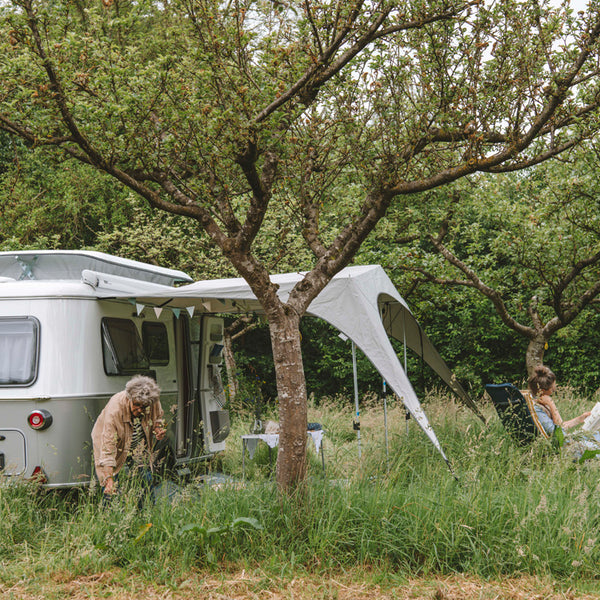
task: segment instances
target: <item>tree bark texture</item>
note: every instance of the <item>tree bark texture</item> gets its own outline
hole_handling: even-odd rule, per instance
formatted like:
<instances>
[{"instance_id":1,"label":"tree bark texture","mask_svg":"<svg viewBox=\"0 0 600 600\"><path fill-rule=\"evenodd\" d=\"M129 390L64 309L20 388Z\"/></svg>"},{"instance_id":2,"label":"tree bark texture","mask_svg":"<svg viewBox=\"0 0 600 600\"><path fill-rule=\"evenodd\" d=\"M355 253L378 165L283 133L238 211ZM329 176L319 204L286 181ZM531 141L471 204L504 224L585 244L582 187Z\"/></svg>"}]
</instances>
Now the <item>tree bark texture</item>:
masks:
<instances>
[{"instance_id":1,"label":"tree bark texture","mask_svg":"<svg viewBox=\"0 0 600 600\"><path fill-rule=\"evenodd\" d=\"M283 310L276 319L269 321L278 392L279 408L280 432L277 466L277 482L280 489L289 490L302 481L306 477L307 396L300 341L299 318L295 313Z\"/></svg>"},{"instance_id":2,"label":"tree bark texture","mask_svg":"<svg viewBox=\"0 0 600 600\"><path fill-rule=\"evenodd\" d=\"M548 337L538 332L535 336L530 339L526 352L526 366L528 377L532 375L535 368L543 363L544 356L547 342L548 342Z\"/></svg>"}]
</instances>

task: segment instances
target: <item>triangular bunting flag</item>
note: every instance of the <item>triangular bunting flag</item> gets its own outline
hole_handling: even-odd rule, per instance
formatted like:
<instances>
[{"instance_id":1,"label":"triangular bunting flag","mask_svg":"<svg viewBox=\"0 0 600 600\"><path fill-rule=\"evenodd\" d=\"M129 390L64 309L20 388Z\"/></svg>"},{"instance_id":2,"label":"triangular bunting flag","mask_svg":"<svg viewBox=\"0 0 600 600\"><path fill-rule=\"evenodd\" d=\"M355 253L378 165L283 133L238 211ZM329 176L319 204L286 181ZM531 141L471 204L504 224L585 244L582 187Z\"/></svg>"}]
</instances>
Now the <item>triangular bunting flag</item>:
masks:
<instances>
[{"instance_id":1,"label":"triangular bunting flag","mask_svg":"<svg viewBox=\"0 0 600 600\"><path fill-rule=\"evenodd\" d=\"M135 304L137 313L138 317L143 311L145 307L145 305L137 303Z\"/></svg>"},{"instance_id":2,"label":"triangular bunting flag","mask_svg":"<svg viewBox=\"0 0 600 600\"><path fill-rule=\"evenodd\" d=\"M202 302L203 307L204 307L207 312L211 312L211 305L209 301L204 301L206 302Z\"/></svg>"},{"instance_id":3,"label":"triangular bunting flag","mask_svg":"<svg viewBox=\"0 0 600 600\"><path fill-rule=\"evenodd\" d=\"M162 312L163 308L161 307L154 307L154 311L157 318L159 318Z\"/></svg>"},{"instance_id":4,"label":"triangular bunting flag","mask_svg":"<svg viewBox=\"0 0 600 600\"><path fill-rule=\"evenodd\" d=\"M190 316L190 318L193 317L194 312L195 308L194 306L189 306L191 307L186 307L186 309L188 312Z\"/></svg>"},{"instance_id":5,"label":"triangular bunting flag","mask_svg":"<svg viewBox=\"0 0 600 600\"><path fill-rule=\"evenodd\" d=\"M181 309L177 308L172 308L172 311L176 318L178 319L180 315Z\"/></svg>"}]
</instances>

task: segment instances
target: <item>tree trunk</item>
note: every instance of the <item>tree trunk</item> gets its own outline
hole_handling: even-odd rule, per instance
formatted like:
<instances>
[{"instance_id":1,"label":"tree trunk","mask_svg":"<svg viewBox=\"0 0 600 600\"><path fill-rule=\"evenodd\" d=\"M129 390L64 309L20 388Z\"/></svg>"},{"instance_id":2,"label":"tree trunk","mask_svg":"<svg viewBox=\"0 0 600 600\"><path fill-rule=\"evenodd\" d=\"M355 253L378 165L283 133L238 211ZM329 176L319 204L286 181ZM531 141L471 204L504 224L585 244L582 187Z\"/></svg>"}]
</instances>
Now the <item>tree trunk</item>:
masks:
<instances>
[{"instance_id":1,"label":"tree trunk","mask_svg":"<svg viewBox=\"0 0 600 600\"><path fill-rule=\"evenodd\" d=\"M275 319L270 318L269 324L275 367L279 406L280 433L277 466L277 482L280 490L291 491L296 485L304 480L306 475L307 401L306 385L302 359L299 325L300 319L296 313L284 310L279 312Z\"/></svg>"},{"instance_id":2,"label":"tree trunk","mask_svg":"<svg viewBox=\"0 0 600 600\"><path fill-rule=\"evenodd\" d=\"M526 365L528 377L532 375L535 368L536 367L543 364L543 360L548 339L548 337L539 332L535 337L531 338L527 347L526 354Z\"/></svg>"}]
</instances>

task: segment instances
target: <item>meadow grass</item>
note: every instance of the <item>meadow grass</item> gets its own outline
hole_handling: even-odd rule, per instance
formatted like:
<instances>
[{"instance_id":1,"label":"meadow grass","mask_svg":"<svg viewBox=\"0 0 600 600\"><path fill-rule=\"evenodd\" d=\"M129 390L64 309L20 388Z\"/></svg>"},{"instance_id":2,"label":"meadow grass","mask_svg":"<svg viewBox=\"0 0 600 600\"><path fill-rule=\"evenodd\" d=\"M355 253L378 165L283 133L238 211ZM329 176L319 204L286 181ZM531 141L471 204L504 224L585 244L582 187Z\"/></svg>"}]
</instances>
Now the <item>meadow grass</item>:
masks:
<instances>
[{"instance_id":1,"label":"meadow grass","mask_svg":"<svg viewBox=\"0 0 600 600\"><path fill-rule=\"evenodd\" d=\"M247 480L241 482L241 434L246 432L253 416L239 414L227 448L216 465L232 478L216 487L193 481L182 486L172 497L138 506L138 489L124 490L110 506L103 506L95 491L49 492L30 484L0 481L0 582L7 586L64 572L70 578L120 568L168 586L193 569L257 568L275 577L292 577L298 573L332 573L360 568L395 578L463 573L492 579L523 574L551 578L565 585L593 585L600 575L600 547L597 542L600 522L599 489L600 459L578 464L567 456L555 453L543 439L524 449L508 437L489 406L482 407L489 420L488 425L438 391L427 396L423 406L451 463L452 471L413 421L405 422L403 406L391 400L388 409L389 449L386 453L381 402L375 398L364 399L361 414L361 459L352 425L352 405L347 398L324 399L317 405L312 401L308 420L321 422L326 430L325 445L326 474L322 473L320 458L309 449L309 483L293 497L280 497L268 469L268 453L262 448L247 466ZM578 414L585 406L567 389L558 400L564 416Z\"/></svg>"}]
</instances>

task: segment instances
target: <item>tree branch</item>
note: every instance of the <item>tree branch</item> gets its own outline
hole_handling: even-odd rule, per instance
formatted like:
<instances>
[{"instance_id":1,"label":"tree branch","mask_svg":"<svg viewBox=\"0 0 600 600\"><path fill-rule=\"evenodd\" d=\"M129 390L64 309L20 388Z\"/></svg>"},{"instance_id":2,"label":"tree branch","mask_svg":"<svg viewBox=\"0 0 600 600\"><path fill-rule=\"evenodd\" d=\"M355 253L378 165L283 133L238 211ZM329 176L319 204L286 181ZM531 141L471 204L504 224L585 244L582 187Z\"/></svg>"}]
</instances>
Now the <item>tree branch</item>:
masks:
<instances>
[{"instance_id":1,"label":"tree branch","mask_svg":"<svg viewBox=\"0 0 600 600\"><path fill-rule=\"evenodd\" d=\"M590 32L586 44L577 57L572 68L561 78L555 76L553 84L554 89L550 89L547 93L547 99L546 103L529 128L527 132L520 136L515 136L511 139L507 137L504 142L505 146L496 153L484 158L472 158L462 164L438 172L430 177L417 181L403 181L388 189L393 195L410 194L425 191L449 183L474 172L491 171L506 161L516 156L531 144L537 137L550 133L557 125L550 123L557 110L561 106L583 67L591 54L592 48L600 36L600 20ZM600 97L597 102L582 108L579 112L585 114L597 109L600 104ZM558 124L562 127L572 122L573 117L570 116ZM571 146L566 144L565 149Z\"/></svg>"},{"instance_id":2,"label":"tree branch","mask_svg":"<svg viewBox=\"0 0 600 600\"><path fill-rule=\"evenodd\" d=\"M589 288L575 301L570 304L567 309L558 313L562 326L569 324L591 303L596 300L600 292L600 281L598 281Z\"/></svg>"},{"instance_id":3,"label":"tree branch","mask_svg":"<svg viewBox=\"0 0 600 600\"><path fill-rule=\"evenodd\" d=\"M76 143L73 136L54 136L41 138L27 128L9 119L4 115L0 114L0 128L10 134L18 136L28 142L33 146L58 146L70 142Z\"/></svg>"},{"instance_id":4,"label":"tree branch","mask_svg":"<svg viewBox=\"0 0 600 600\"><path fill-rule=\"evenodd\" d=\"M262 122L278 109L292 100L300 94L304 105L312 102L320 88L346 66L368 45L374 41L401 31L417 28L429 23L452 18L470 6L478 4L480 0L470 0L440 14L404 22L377 33L381 26L389 16L391 9L381 10L378 16L364 34L359 37L346 52L341 55L335 62L328 64L352 31L352 26L360 14L359 10L363 2L358 2L344 26L326 49L320 53L319 61L312 67L274 101L263 109L252 121L255 125Z\"/></svg>"},{"instance_id":5,"label":"tree branch","mask_svg":"<svg viewBox=\"0 0 600 600\"><path fill-rule=\"evenodd\" d=\"M499 292L488 286L478 277L476 273L444 246L440 238L436 238L430 235L429 239L436 248L448 262L465 274L472 287L476 289L491 300L498 314L505 325L520 334L530 339L535 335L535 330L520 323L510 315L506 306Z\"/></svg>"},{"instance_id":6,"label":"tree branch","mask_svg":"<svg viewBox=\"0 0 600 600\"><path fill-rule=\"evenodd\" d=\"M98 166L106 166L103 158L93 147L89 141L79 129L74 118L67 106L66 97L58 76L51 61L44 48L41 36L38 28L37 17L31 0L23 0L22 5L27 15L27 19L33 39L35 49L40 58L49 80L51 89L54 93L54 99L58 107L64 123L70 132L74 142L83 149L86 155L90 157L91 161Z\"/></svg>"},{"instance_id":7,"label":"tree branch","mask_svg":"<svg viewBox=\"0 0 600 600\"><path fill-rule=\"evenodd\" d=\"M273 182L276 176L278 160L277 156L270 152L265 153L262 172L259 176L256 166L258 156L256 147L250 143L248 150L245 154L238 156L237 162L241 167L252 191L252 195L249 208L246 212L246 219L237 235L238 249L243 252L247 252L259 231L263 222L271 196Z\"/></svg>"}]
</instances>

